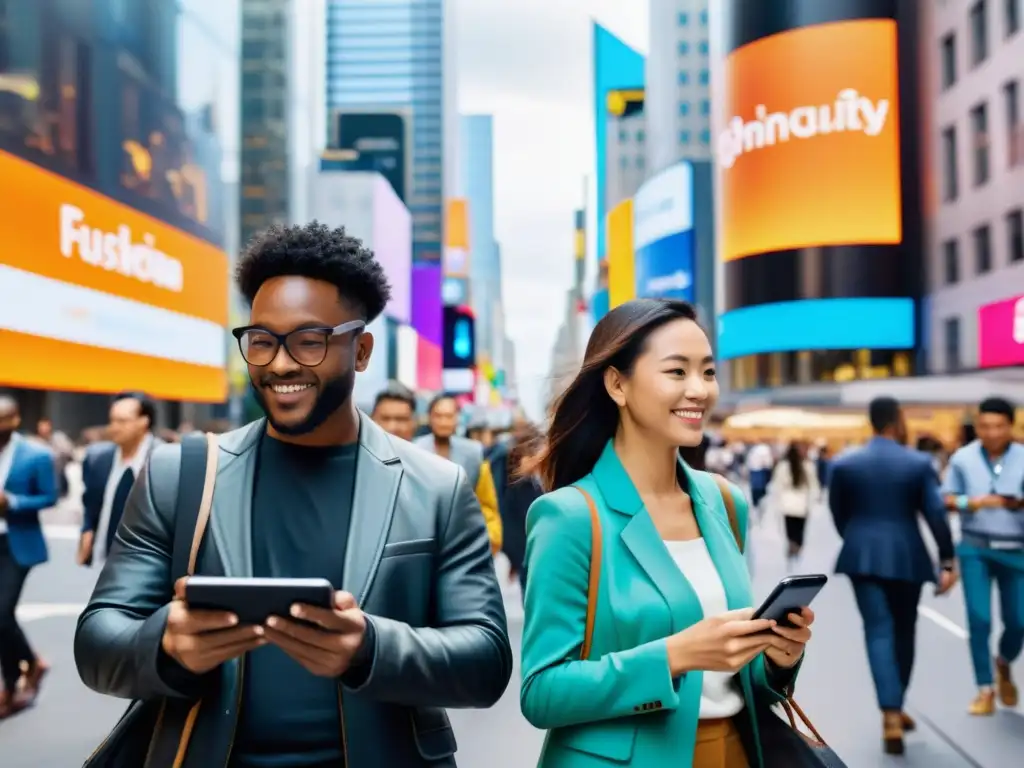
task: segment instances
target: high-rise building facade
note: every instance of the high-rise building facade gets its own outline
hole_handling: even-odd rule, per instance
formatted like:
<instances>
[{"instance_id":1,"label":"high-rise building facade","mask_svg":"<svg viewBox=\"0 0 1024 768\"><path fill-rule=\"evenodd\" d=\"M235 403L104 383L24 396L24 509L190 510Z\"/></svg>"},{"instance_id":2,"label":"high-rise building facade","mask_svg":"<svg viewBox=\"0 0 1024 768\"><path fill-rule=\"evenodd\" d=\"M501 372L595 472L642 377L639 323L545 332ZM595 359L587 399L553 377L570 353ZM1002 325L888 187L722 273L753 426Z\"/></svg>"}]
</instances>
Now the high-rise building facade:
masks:
<instances>
[{"instance_id":1,"label":"high-rise building facade","mask_svg":"<svg viewBox=\"0 0 1024 768\"><path fill-rule=\"evenodd\" d=\"M242 0L241 155L240 209L241 217L240 239L245 244L254 235L275 224L285 224L289 221L290 179L289 136L289 98L292 0Z\"/></svg>"},{"instance_id":2,"label":"high-rise building facade","mask_svg":"<svg viewBox=\"0 0 1024 768\"><path fill-rule=\"evenodd\" d=\"M445 156L452 144L449 134L455 130L454 93L444 75L450 52L449 20L443 0L328 0L326 19L326 94L328 146L338 111L405 110L412 116L411 187L404 201L413 215L413 259L418 262L441 262L444 240Z\"/></svg>"},{"instance_id":3,"label":"high-rise building facade","mask_svg":"<svg viewBox=\"0 0 1024 768\"><path fill-rule=\"evenodd\" d=\"M460 158L461 189L468 205L469 227L469 298L476 314L477 351L492 358L496 350L495 327L500 327L500 318L496 324L495 311L500 309L501 293L501 274L494 225L493 124L491 115L465 115L460 118L459 140L461 145Z\"/></svg>"},{"instance_id":4,"label":"high-rise building facade","mask_svg":"<svg viewBox=\"0 0 1024 768\"><path fill-rule=\"evenodd\" d=\"M665 169L679 160L706 160L711 158L711 131L709 33L709 0L650 0L649 48L645 72L645 112L647 128L647 160L649 171L655 173Z\"/></svg>"},{"instance_id":5,"label":"high-rise building facade","mask_svg":"<svg viewBox=\"0 0 1024 768\"><path fill-rule=\"evenodd\" d=\"M646 123L644 110L643 89L626 92L613 92L609 97L608 109L605 116L607 122L606 143L605 211L609 212L618 204L634 195L646 177Z\"/></svg>"},{"instance_id":6,"label":"high-rise building facade","mask_svg":"<svg viewBox=\"0 0 1024 768\"><path fill-rule=\"evenodd\" d=\"M928 366L932 372L956 373L974 369L1024 364L1024 4L1018 0L960 0L923 4L921 43L925 60L929 113L925 128L929 150L925 188L933 191L926 208L925 239L929 265Z\"/></svg>"}]
</instances>

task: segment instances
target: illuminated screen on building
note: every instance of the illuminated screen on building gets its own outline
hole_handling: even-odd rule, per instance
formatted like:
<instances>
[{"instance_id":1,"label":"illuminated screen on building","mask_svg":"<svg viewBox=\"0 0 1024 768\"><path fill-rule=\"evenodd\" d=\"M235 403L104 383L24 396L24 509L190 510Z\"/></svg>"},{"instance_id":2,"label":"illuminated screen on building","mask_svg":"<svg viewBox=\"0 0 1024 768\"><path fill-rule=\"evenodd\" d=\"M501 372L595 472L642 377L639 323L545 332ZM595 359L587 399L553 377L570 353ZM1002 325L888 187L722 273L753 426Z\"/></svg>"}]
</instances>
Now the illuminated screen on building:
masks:
<instances>
[{"instance_id":1,"label":"illuminated screen on building","mask_svg":"<svg viewBox=\"0 0 1024 768\"><path fill-rule=\"evenodd\" d=\"M444 370L462 370L472 368L476 365L475 342L475 319L471 309L465 306L444 306L444 333L443 366Z\"/></svg>"},{"instance_id":2,"label":"illuminated screen on building","mask_svg":"<svg viewBox=\"0 0 1024 768\"><path fill-rule=\"evenodd\" d=\"M720 281L718 355L724 359L780 355L785 359L747 362L736 368L759 373L739 377L738 386L765 386L833 378L836 370L864 351L893 370L906 368L907 351L914 349L922 276L913 91L905 85L916 69L901 52L909 33L912 4L899 0L854 0L832 3L806 0L770 5L753 0L724 0L712 7L713 27L721 42L712 77L717 202L716 245Z\"/></svg>"}]
</instances>

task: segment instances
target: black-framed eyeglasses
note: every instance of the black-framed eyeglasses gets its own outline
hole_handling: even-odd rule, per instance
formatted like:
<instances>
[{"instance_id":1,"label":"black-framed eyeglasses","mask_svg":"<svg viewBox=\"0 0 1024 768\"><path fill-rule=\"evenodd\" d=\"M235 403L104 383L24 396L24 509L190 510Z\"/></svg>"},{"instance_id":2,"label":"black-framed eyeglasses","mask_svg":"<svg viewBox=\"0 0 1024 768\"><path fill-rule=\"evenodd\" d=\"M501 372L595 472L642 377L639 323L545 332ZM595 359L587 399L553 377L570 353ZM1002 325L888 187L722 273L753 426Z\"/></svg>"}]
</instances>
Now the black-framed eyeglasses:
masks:
<instances>
[{"instance_id":1,"label":"black-framed eyeglasses","mask_svg":"<svg viewBox=\"0 0 1024 768\"><path fill-rule=\"evenodd\" d=\"M283 345L289 356L298 364L307 367L316 367L326 360L330 339L349 333L359 334L365 327L366 323L361 320L345 322L335 327L318 327L297 329L286 334L278 334L258 326L247 326L233 329L232 333L237 340L241 354L247 363L259 367L264 367L272 363Z\"/></svg>"}]
</instances>

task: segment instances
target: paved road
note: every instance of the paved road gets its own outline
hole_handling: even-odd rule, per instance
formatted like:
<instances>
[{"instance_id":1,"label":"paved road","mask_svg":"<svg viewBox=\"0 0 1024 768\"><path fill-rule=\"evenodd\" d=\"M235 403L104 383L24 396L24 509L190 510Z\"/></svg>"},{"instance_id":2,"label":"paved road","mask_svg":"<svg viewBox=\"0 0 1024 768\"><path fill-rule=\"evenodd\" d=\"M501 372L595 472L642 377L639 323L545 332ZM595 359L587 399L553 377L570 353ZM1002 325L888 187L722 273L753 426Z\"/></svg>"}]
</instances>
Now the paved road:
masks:
<instances>
[{"instance_id":1,"label":"paved road","mask_svg":"<svg viewBox=\"0 0 1024 768\"><path fill-rule=\"evenodd\" d=\"M943 599L925 598L919 630L917 671L908 706L921 722L920 732L908 738L908 755L901 761L880 755L880 725L861 637L861 627L847 582L836 578L814 604L819 618L814 643L803 670L797 699L851 768L881 768L898 765L922 768L1003 768L1019 764L1024 750L1024 713L1003 710L994 718L970 718L964 713L972 692L960 594ZM30 639L55 668L36 708L0 724L0 754L4 768L69 768L81 762L123 710L125 703L100 697L83 688L74 670L71 641L75 619L91 588L93 573L72 566L73 543L63 536L74 532L60 528L51 531L51 562L33 573L28 582L22 613ZM460 745L460 765L470 768L527 768L534 765L543 737L518 714L518 669L506 696L490 711L452 713ZM777 526L768 520L754 535L757 594L765 595L783 573L781 537ZM839 542L825 512L812 519L808 533L808 554L801 571L829 571ZM512 639L518 648L522 616L516 591L509 592L508 602ZM1024 680L1024 664L1017 665L1018 679Z\"/></svg>"}]
</instances>

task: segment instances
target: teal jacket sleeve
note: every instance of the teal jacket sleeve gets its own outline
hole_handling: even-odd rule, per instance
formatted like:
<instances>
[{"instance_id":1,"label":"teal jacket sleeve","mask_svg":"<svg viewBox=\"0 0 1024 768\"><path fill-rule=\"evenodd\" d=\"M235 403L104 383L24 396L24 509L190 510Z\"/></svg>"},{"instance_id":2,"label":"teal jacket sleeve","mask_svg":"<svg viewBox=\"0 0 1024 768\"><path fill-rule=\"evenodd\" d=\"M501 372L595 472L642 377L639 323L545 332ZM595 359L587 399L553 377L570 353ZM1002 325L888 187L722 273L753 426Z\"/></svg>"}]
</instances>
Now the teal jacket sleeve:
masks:
<instances>
[{"instance_id":1,"label":"teal jacket sleeve","mask_svg":"<svg viewBox=\"0 0 1024 768\"><path fill-rule=\"evenodd\" d=\"M522 667L521 708L526 720L539 729L551 729L677 708L679 700L676 683L670 675L666 640L653 641L631 649L613 652L587 660L580 660L586 621L591 540L591 520L584 498L574 489L568 487L542 497L532 504L527 517L525 621L522 646Z\"/></svg>"},{"instance_id":2,"label":"teal jacket sleeve","mask_svg":"<svg viewBox=\"0 0 1024 768\"><path fill-rule=\"evenodd\" d=\"M754 685L772 706L787 699L791 693L803 659L801 659L793 668L783 669L776 668L762 653L751 664ZM743 549L745 551L748 538L749 504L739 487L730 482L729 486L735 505L739 530L744 544Z\"/></svg>"}]
</instances>

